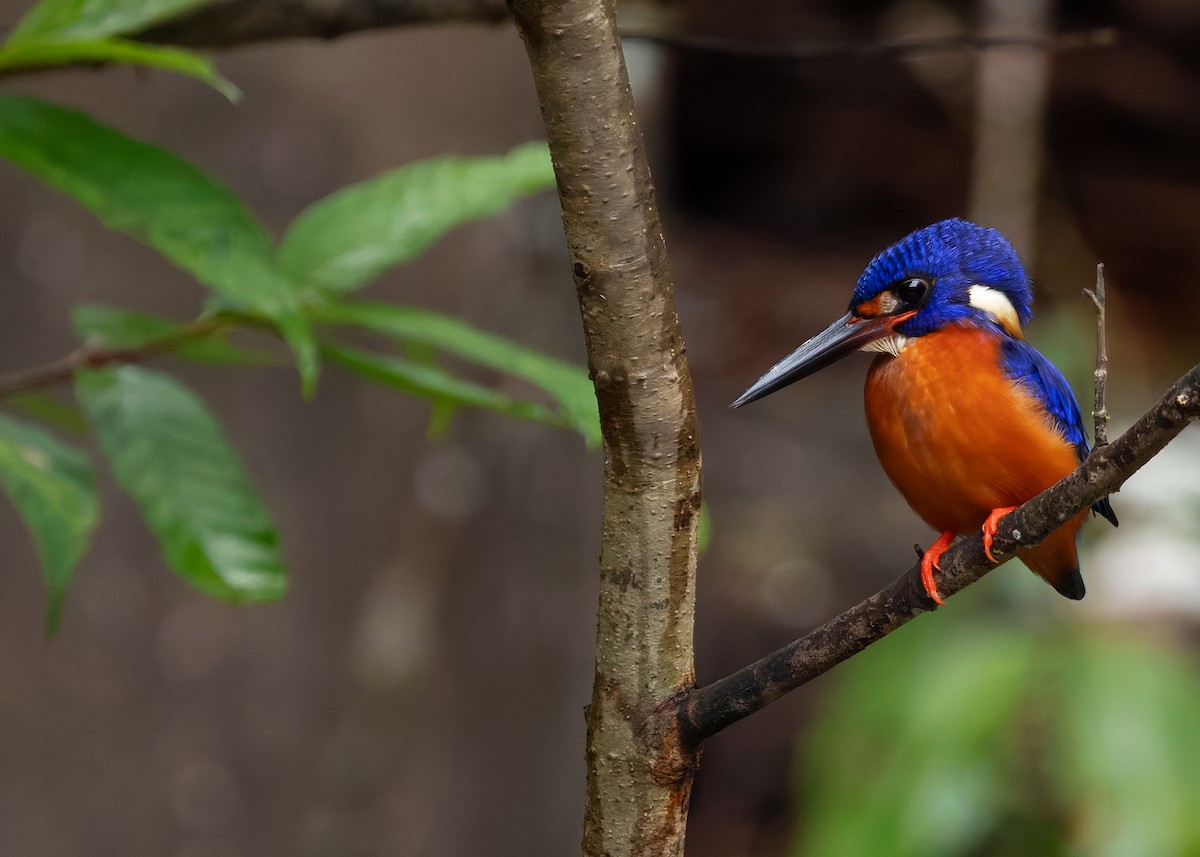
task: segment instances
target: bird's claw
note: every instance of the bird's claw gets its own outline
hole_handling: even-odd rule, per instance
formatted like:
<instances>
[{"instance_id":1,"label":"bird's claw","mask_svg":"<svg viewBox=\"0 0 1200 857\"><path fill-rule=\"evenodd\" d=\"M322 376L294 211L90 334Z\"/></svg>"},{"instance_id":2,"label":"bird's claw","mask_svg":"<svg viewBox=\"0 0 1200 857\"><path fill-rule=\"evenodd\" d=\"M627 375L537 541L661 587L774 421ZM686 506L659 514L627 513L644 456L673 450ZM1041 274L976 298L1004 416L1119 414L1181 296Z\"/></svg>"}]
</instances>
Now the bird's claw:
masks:
<instances>
[{"instance_id":1,"label":"bird's claw","mask_svg":"<svg viewBox=\"0 0 1200 857\"><path fill-rule=\"evenodd\" d=\"M939 595L934 577L934 569L940 570L940 557L950 546L956 533L948 531L942 533L938 540L933 543L921 556L921 576L923 587L931 599L938 605L944 605L945 601Z\"/></svg>"},{"instance_id":2,"label":"bird's claw","mask_svg":"<svg viewBox=\"0 0 1200 857\"><path fill-rule=\"evenodd\" d=\"M982 525L983 541L985 554L992 563L998 562L992 554L991 548L994 538L998 531L1000 519L1015 510L1017 506L995 508Z\"/></svg>"}]
</instances>

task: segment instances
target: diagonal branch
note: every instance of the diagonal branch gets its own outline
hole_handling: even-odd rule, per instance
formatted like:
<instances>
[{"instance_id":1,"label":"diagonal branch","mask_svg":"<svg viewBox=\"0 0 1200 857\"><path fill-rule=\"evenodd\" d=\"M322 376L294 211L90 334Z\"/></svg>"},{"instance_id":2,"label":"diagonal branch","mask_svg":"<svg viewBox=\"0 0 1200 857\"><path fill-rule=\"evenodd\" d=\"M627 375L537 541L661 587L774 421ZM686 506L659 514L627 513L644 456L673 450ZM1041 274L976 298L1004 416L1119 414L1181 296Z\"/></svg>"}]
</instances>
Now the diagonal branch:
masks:
<instances>
[{"instance_id":1,"label":"diagonal branch","mask_svg":"<svg viewBox=\"0 0 1200 857\"><path fill-rule=\"evenodd\" d=\"M814 678L857 653L920 614L936 609L921 585L918 563L891 585L789 645L712 684L683 693L679 701L680 727L687 745L695 745ZM1180 379L1145 415L1115 441L1094 451L1078 469L1004 518L992 550L1009 559L1017 546L1035 546L1062 523L1121 487L1127 479L1158 453L1191 422L1200 419L1200 364ZM977 581L995 566L984 557L981 535L977 533L958 543L942 557L937 589L946 597Z\"/></svg>"}]
</instances>

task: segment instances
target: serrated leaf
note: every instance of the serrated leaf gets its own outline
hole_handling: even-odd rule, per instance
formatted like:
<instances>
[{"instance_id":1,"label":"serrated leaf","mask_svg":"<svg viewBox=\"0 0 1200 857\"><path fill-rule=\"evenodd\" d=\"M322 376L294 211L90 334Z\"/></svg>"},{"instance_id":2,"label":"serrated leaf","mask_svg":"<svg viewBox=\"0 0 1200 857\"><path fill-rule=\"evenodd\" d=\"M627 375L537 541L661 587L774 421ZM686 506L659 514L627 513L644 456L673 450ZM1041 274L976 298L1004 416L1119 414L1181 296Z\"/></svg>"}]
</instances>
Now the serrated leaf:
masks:
<instances>
[{"instance_id":1,"label":"serrated leaf","mask_svg":"<svg viewBox=\"0 0 1200 857\"><path fill-rule=\"evenodd\" d=\"M282 596L286 582L275 527L249 481L237 456L224 437L220 427L195 395L169 377L139 367L129 366L81 373L77 378L76 391L96 430L102 448L121 487L131 495L157 539L171 568L196 588L230 602L274 600Z\"/></svg>"},{"instance_id":2,"label":"serrated leaf","mask_svg":"<svg viewBox=\"0 0 1200 857\"><path fill-rule=\"evenodd\" d=\"M398 357L331 345L323 345L321 351L324 357L366 378L408 393L431 399L440 404L478 407L495 411L517 418L560 426L562 420L553 412L539 404L517 400L491 389L456 377L440 367L412 362Z\"/></svg>"},{"instance_id":3,"label":"serrated leaf","mask_svg":"<svg viewBox=\"0 0 1200 857\"><path fill-rule=\"evenodd\" d=\"M525 380L546 392L561 409L563 423L582 434L590 448L600 444L598 408L592 384L583 368L526 348L498 335L479 330L460 319L423 309L390 304L368 303L335 303L312 309L314 321L335 324L357 326L387 334L407 343L416 343L437 348L478 364Z\"/></svg>"},{"instance_id":4,"label":"serrated leaf","mask_svg":"<svg viewBox=\"0 0 1200 857\"><path fill-rule=\"evenodd\" d=\"M76 199L110 228L126 233L149 245L237 305L260 313L276 323L294 352L306 395L314 388L318 369L316 346L292 285L274 267L270 237L256 218L233 193L190 164L160 148L134 140L80 113L27 97L0 97L0 155Z\"/></svg>"},{"instance_id":5,"label":"serrated leaf","mask_svg":"<svg viewBox=\"0 0 1200 857\"><path fill-rule=\"evenodd\" d=\"M91 41L22 41L18 43L9 43L0 48L0 76L55 66L88 63L112 63L159 68L197 79L211 86L231 101L237 101L242 95L233 83L219 74L209 60L196 54L176 48L149 45L121 39L103 39Z\"/></svg>"},{"instance_id":6,"label":"serrated leaf","mask_svg":"<svg viewBox=\"0 0 1200 857\"><path fill-rule=\"evenodd\" d=\"M63 444L40 429L0 415L0 483L32 533L48 593L46 623L48 634L56 627L71 574L86 551L91 533L97 522L98 508L91 465L85 453Z\"/></svg>"},{"instance_id":7,"label":"serrated leaf","mask_svg":"<svg viewBox=\"0 0 1200 857\"><path fill-rule=\"evenodd\" d=\"M42 0L28 11L10 34L8 43L15 44L27 41L52 39L76 41L100 39L109 36L140 31L150 25L176 16L189 9L203 5L210 0Z\"/></svg>"},{"instance_id":8,"label":"serrated leaf","mask_svg":"<svg viewBox=\"0 0 1200 857\"><path fill-rule=\"evenodd\" d=\"M187 330L185 324L158 316L110 306L94 305L81 305L71 309L71 320L76 333L87 342L111 347L136 349L176 337ZM224 365L260 365L270 362L269 355L235 346L215 335L189 339L181 338L179 343L168 350L172 353L195 362Z\"/></svg>"},{"instance_id":9,"label":"serrated leaf","mask_svg":"<svg viewBox=\"0 0 1200 857\"><path fill-rule=\"evenodd\" d=\"M546 144L533 142L516 148L502 156L474 158L440 157L418 162L340 190L310 207L295 220L279 246L279 265L294 281L321 291L348 291L362 286L385 269L413 258L453 227L497 213L519 198L553 186L554 175Z\"/></svg>"}]
</instances>

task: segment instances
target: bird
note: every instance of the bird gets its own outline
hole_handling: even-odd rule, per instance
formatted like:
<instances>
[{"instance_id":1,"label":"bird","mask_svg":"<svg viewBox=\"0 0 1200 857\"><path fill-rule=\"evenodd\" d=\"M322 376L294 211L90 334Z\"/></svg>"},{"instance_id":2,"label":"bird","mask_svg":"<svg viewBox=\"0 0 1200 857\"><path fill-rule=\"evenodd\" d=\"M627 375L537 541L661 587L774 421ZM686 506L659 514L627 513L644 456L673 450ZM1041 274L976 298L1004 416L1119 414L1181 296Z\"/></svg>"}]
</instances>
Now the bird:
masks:
<instances>
[{"instance_id":1,"label":"bird","mask_svg":"<svg viewBox=\"0 0 1200 857\"><path fill-rule=\"evenodd\" d=\"M1016 251L999 231L953 217L915 231L878 253L859 277L846 313L767 371L730 406L741 407L816 372L857 350L876 354L867 374L864 397L868 428L878 459L890 480L917 515L941 535L921 556L921 577L925 592L938 604L944 604L933 578L941 557L957 537L982 529L986 554L995 563L991 545L1002 517L1074 470L1090 451L1079 406L1070 386L1059 370L1024 339L1024 327L1032 319L1032 289ZM1077 539L1088 513L1084 511L1064 523L1037 546L1015 551L1024 564L1066 598L1081 600L1086 592L1077 557ZM1115 526L1119 522L1107 497L1091 507Z\"/></svg>"}]
</instances>

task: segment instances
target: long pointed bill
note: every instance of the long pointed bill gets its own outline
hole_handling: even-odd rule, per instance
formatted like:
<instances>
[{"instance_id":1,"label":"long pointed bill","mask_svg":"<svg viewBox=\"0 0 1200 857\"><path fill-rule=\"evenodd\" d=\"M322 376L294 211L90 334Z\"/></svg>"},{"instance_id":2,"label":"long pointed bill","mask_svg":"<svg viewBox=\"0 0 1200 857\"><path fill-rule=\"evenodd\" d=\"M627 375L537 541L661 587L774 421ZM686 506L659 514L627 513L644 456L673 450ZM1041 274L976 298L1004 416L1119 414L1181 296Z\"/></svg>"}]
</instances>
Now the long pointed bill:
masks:
<instances>
[{"instance_id":1,"label":"long pointed bill","mask_svg":"<svg viewBox=\"0 0 1200 857\"><path fill-rule=\"evenodd\" d=\"M908 312L898 316L884 316L872 318L855 318L848 312L823 331L807 341L787 357L775 365L730 405L734 409L766 396L835 362L845 356L891 334L895 325L914 315Z\"/></svg>"}]
</instances>

